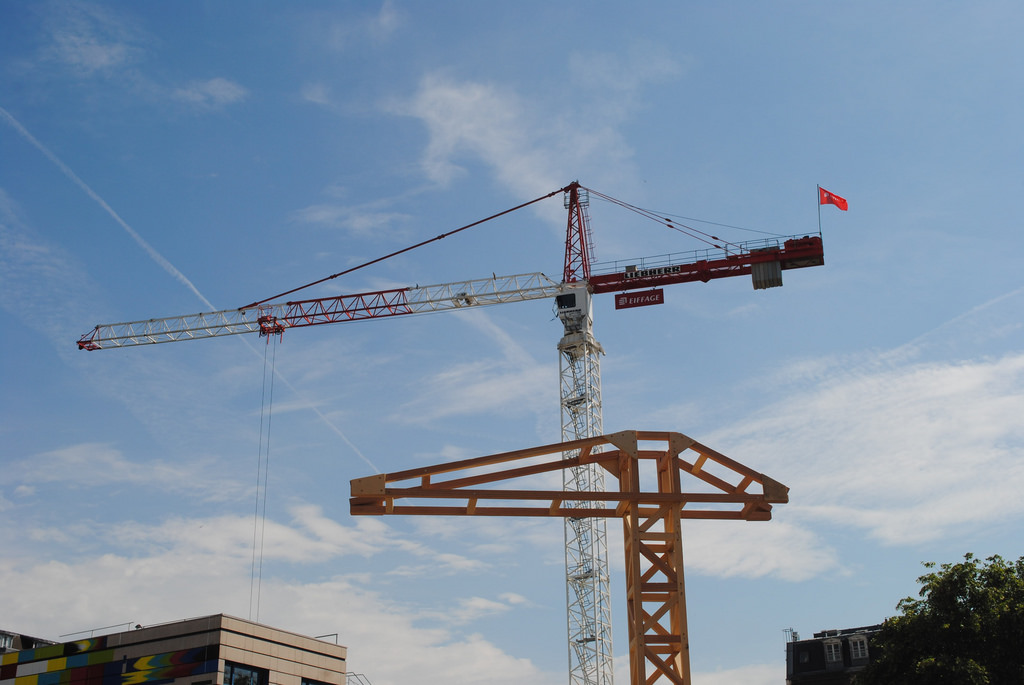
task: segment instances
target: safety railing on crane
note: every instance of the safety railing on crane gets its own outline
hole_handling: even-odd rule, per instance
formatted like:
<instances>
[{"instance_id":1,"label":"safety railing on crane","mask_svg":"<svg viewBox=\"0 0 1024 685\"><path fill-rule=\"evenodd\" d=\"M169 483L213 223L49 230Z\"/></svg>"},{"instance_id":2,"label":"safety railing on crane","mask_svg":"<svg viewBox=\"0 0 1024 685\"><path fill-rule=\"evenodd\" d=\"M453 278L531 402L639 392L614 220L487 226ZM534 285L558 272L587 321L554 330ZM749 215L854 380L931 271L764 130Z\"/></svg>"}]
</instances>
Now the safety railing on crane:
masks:
<instances>
[{"instance_id":1,"label":"safety railing on crane","mask_svg":"<svg viewBox=\"0 0 1024 685\"><path fill-rule=\"evenodd\" d=\"M591 274L598 275L618 273L632 267L641 270L653 269L685 264L692 264L702 261L713 261L747 254L766 249L782 249L786 241L809 237L798 235L757 239L736 243L727 243L722 245L684 252L676 252L630 259L622 259L611 261L598 262L591 265Z\"/></svg>"}]
</instances>

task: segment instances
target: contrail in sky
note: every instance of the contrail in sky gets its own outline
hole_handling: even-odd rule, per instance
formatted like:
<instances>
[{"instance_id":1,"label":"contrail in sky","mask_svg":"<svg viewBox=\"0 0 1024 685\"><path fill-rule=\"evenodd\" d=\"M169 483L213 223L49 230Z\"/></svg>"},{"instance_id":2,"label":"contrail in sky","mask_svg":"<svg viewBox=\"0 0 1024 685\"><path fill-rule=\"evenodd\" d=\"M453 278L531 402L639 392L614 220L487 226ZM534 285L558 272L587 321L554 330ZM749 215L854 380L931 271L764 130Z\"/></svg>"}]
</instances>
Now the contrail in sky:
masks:
<instances>
[{"instance_id":1,"label":"contrail in sky","mask_svg":"<svg viewBox=\"0 0 1024 685\"><path fill-rule=\"evenodd\" d=\"M0 106L0 116L23 137L59 168L62 173L78 186L118 223L129 235L150 257L155 262L170 275L182 283L198 297L210 311L216 308L198 290L191 281L167 260L116 213L112 208L79 177L26 129L4 108Z\"/></svg>"},{"instance_id":2,"label":"contrail in sky","mask_svg":"<svg viewBox=\"0 0 1024 685\"><path fill-rule=\"evenodd\" d=\"M26 129L4 108L0 106L0 117L4 120L48 159L58 167L63 174L80 188L117 222L129 235L162 269L183 284L197 296L210 311L215 311L215 307L194 285L186 276L175 267L143 238L128 224L94 191L65 164L58 158ZM328 419L320 410L307 400L308 407L330 428L365 462L379 472L377 468L347 437L341 430L332 423ZM281 378L298 397L302 396L285 378L275 371L276 376ZM260 355L248 342L244 341L256 355Z\"/></svg>"},{"instance_id":3,"label":"contrail in sky","mask_svg":"<svg viewBox=\"0 0 1024 685\"><path fill-rule=\"evenodd\" d=\"M971 317L995 306L1003 301L1017 296L1024 293L1024 287L1020 287L1009 292L1005 293L973 307L969 310L958 315L919 335L912 340L900 346L900 349L909 348L913 348L922 341L949 327L951 327Z\"/></svg>"}]
</instances>

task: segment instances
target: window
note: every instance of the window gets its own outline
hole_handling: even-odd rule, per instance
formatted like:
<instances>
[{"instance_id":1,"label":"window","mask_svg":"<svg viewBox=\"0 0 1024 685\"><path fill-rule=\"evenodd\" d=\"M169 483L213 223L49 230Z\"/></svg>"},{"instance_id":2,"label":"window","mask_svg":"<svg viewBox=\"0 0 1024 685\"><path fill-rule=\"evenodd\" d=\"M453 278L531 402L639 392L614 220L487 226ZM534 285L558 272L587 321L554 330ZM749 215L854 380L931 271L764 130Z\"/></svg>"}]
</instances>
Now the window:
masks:
<instances>
[{"instance_id":1,"label":"window","mask_svg":"<svg viewBox=\"0 0 1024 685\"><path fill-rule=\"evenodd\" d=\"M829 641L824 644L825 648L826 660L828 662L838 662L842 661L841 648L841 643L838 641Z\"/></svg>"},{"instance_id":2,"label":"window","mask_svg":"<svg viewBox=\"0 0 1024 685\"><path fill-rule=\"evenodd\" d=\"M225 665L224 681L225 685L268 685L268 672L264 669L260 669L230 662L226 662Z\"/></svg>"},{"instance_id":3,"label":"window","mask_svg":"<svg viewBox=\"0 0 1024 685\"><path fill-rule=\"evenodd\" d=\"M13 644L13 635L4 634L0 633L0 649L8 649L12 648Z\"/></svg>"},{"instance_id":4,"label":"window","mask_svg":"<svg viewBox=\"0 0 1024 685\"><path fill-rule=\"evenodd\" d=\"M866 638L859 636L851 637L849 641L851 655L851 659L868 659L868 644Z\"/></svg>"}]
</instances>

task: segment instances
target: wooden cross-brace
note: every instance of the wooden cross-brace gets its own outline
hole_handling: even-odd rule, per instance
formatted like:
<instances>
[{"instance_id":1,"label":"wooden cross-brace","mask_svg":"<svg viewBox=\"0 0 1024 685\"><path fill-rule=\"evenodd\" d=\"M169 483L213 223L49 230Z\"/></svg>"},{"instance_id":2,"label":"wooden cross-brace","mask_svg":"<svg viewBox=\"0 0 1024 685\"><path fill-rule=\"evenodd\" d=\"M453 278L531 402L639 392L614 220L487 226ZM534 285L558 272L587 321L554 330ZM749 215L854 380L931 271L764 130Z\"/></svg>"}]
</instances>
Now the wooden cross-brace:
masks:
<instances>
[{"instance_id":1,"label":"wooden cross-brace","mask_svg":"<svg viewBox=\"0 0 1024 685\"><path fill-rule=\"evenodd\" d=\"M772 504L788 502L788 487L746 467L680 433L661 431L627 431L351 480L350 512L354 515L402 515L620 517L624 526L631 685L675 684L691 685L680 524L682 519L770 520ZM618 480L618 491L586 492L539 489L499 489L494 486L513 480L524 486L531 477L597 463ZM682 484L684 473L697 488L684 492Z\"/></svg>"}]
</instances>

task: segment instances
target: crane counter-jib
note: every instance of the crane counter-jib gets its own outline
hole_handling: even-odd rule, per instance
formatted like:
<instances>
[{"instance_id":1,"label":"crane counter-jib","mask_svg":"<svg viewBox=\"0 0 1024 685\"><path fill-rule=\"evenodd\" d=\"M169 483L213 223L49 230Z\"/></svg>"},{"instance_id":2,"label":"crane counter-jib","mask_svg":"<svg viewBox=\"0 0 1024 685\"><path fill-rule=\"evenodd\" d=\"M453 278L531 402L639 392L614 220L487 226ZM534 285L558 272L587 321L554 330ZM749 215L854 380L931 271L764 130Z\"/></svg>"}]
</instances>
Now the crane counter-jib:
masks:
<instances>
[{"instance_id":1,"label":"crane counter-jib","mask_svg":"<svg viewBox=\"0 0 1024 685\"><path fill-rule=\"evenodd\" d=\"M706 282L715 279L751 274L755 275L755 289L781 286L781 271L824 264L823 244L820 236L804 236L775 241L758 241L740 244L733 250L720 249L714 253L688 253L681 255L670 254L624 262L615 262L602 269L596 264L589 281L593 293L619 292L655 286L698 281ZM762 274L773 274L767 280Z\"/></svg>"}]
</instances>

